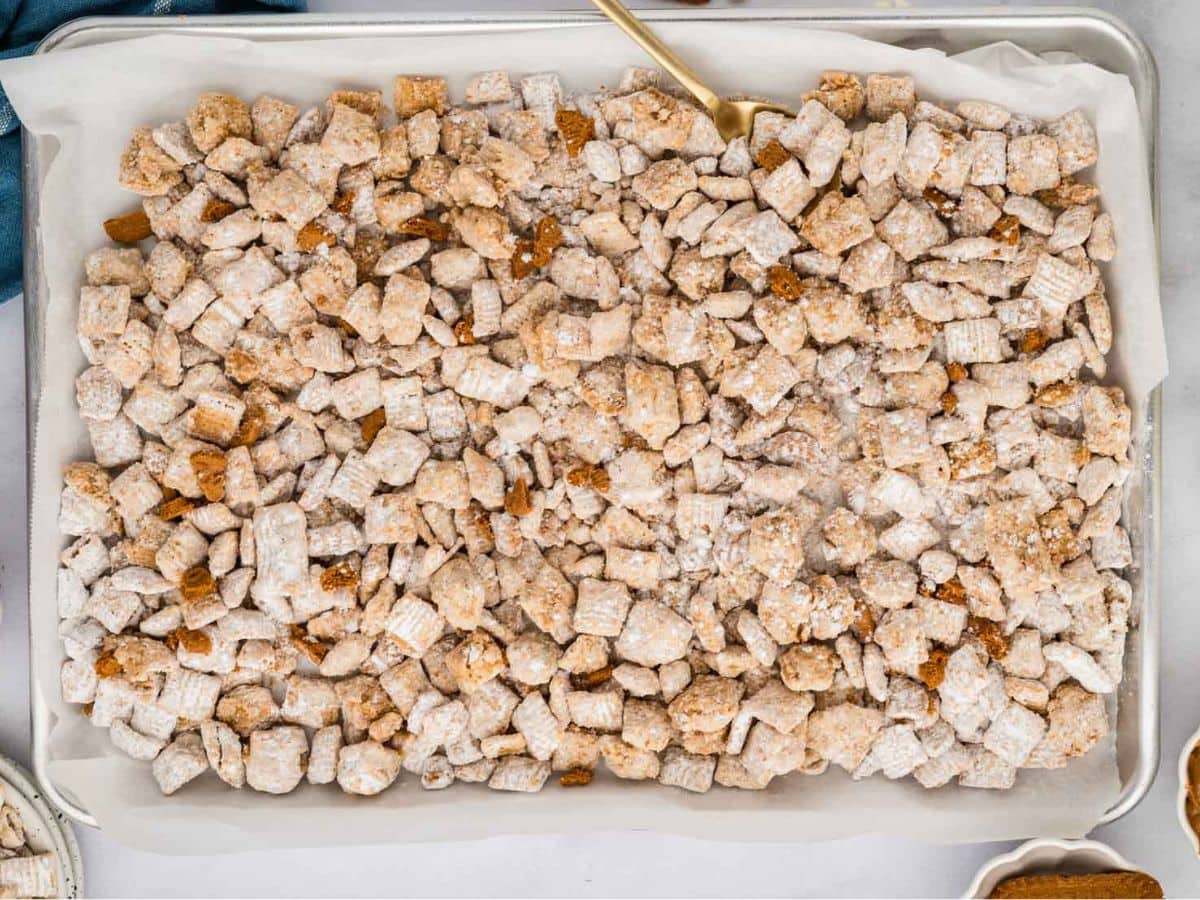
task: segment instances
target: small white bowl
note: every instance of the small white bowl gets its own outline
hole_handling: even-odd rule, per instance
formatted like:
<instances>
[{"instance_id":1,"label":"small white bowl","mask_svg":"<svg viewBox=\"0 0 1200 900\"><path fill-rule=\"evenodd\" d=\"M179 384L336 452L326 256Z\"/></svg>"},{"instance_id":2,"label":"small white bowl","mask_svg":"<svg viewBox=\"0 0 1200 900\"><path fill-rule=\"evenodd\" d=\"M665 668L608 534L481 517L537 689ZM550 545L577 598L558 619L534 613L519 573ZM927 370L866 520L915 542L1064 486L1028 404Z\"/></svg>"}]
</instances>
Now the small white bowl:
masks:
<instances>
[{"instance_id":1,"label":"small white bowl","mask_svg":"<svg viewBox=\"0 0 1200 900\"><path fill-rule=\"evenodd\" d=\"M1048 873L1075 874L1116 871L1143 871L1106 845L1090 840L1033 839L1025 843L1008 853L993 858L980 869L970 887L964 895L964 900L981 900L989 895L1002 880L1019 875Z\"/></svg>"},{"instance_id":2,"label":"small white bowl","mask_svg":"<svg viewBox=\"0 0 1200 900\"><path fill-rule=\"evenodd\" d=\"M29 845L37 852L49 852L54 855L57 867L58 898L76 898L84 896L82 857L69 821L43 798L32 777L14 761L0 756L0 784L4 785L4 801L13 806L21 817Z\"/></svg>"},{"instance_id":3,"label":"small white bowl","mask_svg":"<svg viewBox=\"0 0 1200 900\"><path fill-rule=\"evenodd\" d=\"M1186 813L1187 784L1188 780L1187 769L1188 760L1191 753L1200 742L1200 729L1186 741L1178 762L1178 780L1177 813L1181 827L1195 853L1200 854L1200 838L1189 824Z\"/></svg>"}]
</instances>

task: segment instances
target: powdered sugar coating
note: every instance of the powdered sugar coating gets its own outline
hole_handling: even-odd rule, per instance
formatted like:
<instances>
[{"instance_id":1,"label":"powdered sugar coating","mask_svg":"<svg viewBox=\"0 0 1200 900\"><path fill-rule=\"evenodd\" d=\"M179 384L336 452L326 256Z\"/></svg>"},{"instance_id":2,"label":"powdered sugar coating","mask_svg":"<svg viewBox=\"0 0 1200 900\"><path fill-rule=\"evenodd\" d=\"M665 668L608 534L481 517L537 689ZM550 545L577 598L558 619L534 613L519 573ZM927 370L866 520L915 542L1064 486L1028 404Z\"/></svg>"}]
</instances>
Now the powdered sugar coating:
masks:
<instances>
[{"instance_id":1,"label":"powdered sugar coating","mask_svg":"<svg viewBox=\"0 0 1200 900\"><path fill-rule=\"evenodd\" d=\"M707 117L639 70L615 90L567 97L555 75L479 74L458 107L438 76L397 77L389 111L379 91L341 90L305 113L281 100L205 94L185 121L134 132L119 177L143 199L155 247L101 248L86 258L77 329L88 363L76 392L95 452L65 472L60 526L72 538L59 577L64 695L174 792L211 767L227 785L283 794L303 780L370 795L410 777L432 791L466 780L509 791L536 791L558 770L566 785L587 784L593 767L702 793L717 784L759 790L776 777L838 765L853 774L990 788L1010 787L1023 767L1058 767L1092 748L1109 726L1100 696L1116 689L1129 614L1131 541L1118 522L1131 445L1130 412L1119 387L1101 384L1114 334L1100 267L1116 254L1115 226L1080 173L1096 161L1095 132L1079 110L1040 124L986 101L961 101L953 112L921 99L908 76L826 73L795 119L764 112L750 137L724 144Z\"/></svg>"}]
</instances>

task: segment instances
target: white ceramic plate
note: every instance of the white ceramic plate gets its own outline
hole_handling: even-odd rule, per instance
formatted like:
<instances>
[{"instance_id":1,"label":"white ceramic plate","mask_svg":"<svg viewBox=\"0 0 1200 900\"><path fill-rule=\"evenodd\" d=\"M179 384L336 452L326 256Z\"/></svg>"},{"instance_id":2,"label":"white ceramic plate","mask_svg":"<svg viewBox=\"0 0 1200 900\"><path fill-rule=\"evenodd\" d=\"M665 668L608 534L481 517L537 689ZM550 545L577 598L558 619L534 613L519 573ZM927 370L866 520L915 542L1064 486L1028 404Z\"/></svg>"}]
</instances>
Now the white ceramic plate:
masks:
<instances>
[{"instance_id":1,"label":"white ceramic plate","mask_svg":"<svg viewBox=\"0 0 1200 900\"><path fill-rule=\"evenodd\" d=\"M1027 842L1008 853L993 858L980 869L970 887L964 895L965 900L987 897L1001 880L1018 875L1047 873L1078 874L1112 871L1143 871L1106 845L1090 840L1035 839Z\"/></svg>"},{"instance_id":2,"label":"white ceramic plate","mask_svg":"<svg viewBox=\"0 0 1200 900\"><path fill-rule=\"evenodd\" d=\"M21 817L29 844L36 852L53 852L57 865L58 898L75 898L84 896L82 858L71 826L65 815L48 804L28 773L16 763L5 757L0 757L0 784L4 785L4 801L13 806Z\"/></svg>"},{"instance_id":3,"label":"white ceramic plate","mask_svg":"<svg viewBox=\"0 0 1200 900\"><path fill-rule=\"evenodd\" d=\"M1200 838L1189 824L1186 813L1185 804L1187 793L1187 765L1190 754L1200 743L1200 730L1196 731L1185 743L1179 759L1177 772L1178 780L1177 813L1181 827L1191 846L1196 853L1200 856Z\"/></svg>"}]
</instances>

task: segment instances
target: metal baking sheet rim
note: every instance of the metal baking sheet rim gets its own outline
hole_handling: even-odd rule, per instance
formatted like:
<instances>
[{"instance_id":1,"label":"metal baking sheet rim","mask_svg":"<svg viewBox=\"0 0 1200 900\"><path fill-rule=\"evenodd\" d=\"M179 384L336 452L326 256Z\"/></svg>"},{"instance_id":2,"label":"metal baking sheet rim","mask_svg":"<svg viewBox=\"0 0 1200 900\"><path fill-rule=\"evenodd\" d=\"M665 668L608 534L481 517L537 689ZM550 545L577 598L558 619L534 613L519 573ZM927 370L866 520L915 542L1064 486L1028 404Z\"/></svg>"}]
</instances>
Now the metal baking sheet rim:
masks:
<instances>
[{"instance_id":1,"label":"metal baking sheet rim","mask_svg":"<svg viewBox=\"0 0 1200 900\"><path fill-rule=\"evenodd\" d=\"M1146 135L1155 229L1159 229L1159 190L1157 156L1159 89L1156 63L1147 46L1120 18L1099 10L1080 8L1044 8L1007 14L966 11L887 13L804 10L641 11L643 19L699 22L782 21L841 30L898 45L931 46L956 52L998 40L1009 40L1036 52L1066 49L1131 78ZM1122 793L1097 825L1109 824L1133 809L1147 793L1157 772L1159 749L1160 604L1158 579L1160 536L1161 424L1161 386L1147 397L1140 433L1140 492L1126 501L1140 500L1140 557L1137 628L1131 632L1117 726L1118 765L1132 750L1135 762L1122 775ZM572 12L461 14L320 14L154 18L90 17L69 22L48 35L35 52L46 53L80 44L107 42L161 32L233 36L256 40L322 39L530 27L568 27L597 21L600 14ZM40 186L41 148L23 131L24 190L27 458L33 460L42 341L40 314L45 292L39 277L40 246L35 214ZM48 741L51 714L38 686L32 652L30 678L34 771L45 793L70 819L97 828L96 819L60 791L48 775ZM27 518L33 467L27 466ZM1135 700L1136 715L1120 715Z\"/></svg>"}]
</instances>

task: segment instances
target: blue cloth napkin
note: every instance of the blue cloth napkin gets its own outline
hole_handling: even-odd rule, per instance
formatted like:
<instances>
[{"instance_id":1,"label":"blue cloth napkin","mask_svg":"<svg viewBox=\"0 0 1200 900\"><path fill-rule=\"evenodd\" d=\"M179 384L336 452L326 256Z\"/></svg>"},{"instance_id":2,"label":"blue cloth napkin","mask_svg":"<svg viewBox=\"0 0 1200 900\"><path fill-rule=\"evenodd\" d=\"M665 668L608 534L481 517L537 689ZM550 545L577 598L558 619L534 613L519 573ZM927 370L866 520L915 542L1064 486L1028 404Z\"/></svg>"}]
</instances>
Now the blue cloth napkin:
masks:
<instances>
[{"instance_id":1,"label":"blue cloth napkin","mask_svg":"<svg viewBox=\"0 0 1200 900\"><path fill-rule=\"evenodd\" d=\"M0 0L0 59L29 55L47 34L63 23L83 16L102 15L141 15L216 14L245 12L304 11L306 0ZM22 262L22 205L20 124L8 99L0 87L0 303L21 292Z\"/></svg>"}]
</instances>

